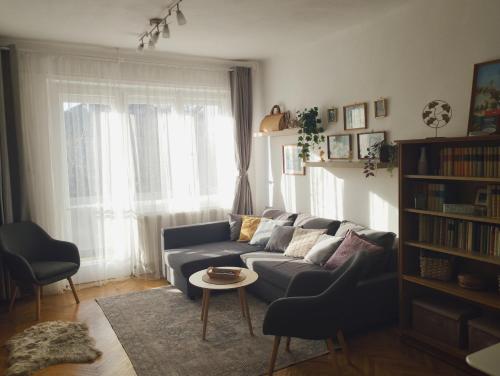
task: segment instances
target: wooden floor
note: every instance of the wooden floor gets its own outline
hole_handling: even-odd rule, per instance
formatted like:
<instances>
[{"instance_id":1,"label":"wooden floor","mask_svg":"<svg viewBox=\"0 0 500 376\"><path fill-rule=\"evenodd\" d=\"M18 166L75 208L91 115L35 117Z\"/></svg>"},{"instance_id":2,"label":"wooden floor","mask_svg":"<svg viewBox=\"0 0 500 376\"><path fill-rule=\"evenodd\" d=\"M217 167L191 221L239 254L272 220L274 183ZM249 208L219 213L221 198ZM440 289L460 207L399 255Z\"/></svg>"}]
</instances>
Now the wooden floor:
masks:
<instances>
[{"instance_id":1,"label":"wooden floor","mask_svg":"<svg viewBox=\"0 0 500 376\"><path fill-rule=\"evenodd\" d=\"M98 297L110 296L148 289L165 285L164 281L149 281L138 279L130 279L124 281L108 283L104 286L87 288L79 290L81 303L77 306L70 291L64 294L44 297L42 303L42 321L55 320L76 320L86 322L90 328L90 333L96 340L97 345L105 354L93 364L67 364L48 367L35 375L43 375L79 376L86 375L117 375L121 376L136 375L125 352L104 315L94 299ZM412 348L400 343L395 327L368 333L360 337L348 339L355 368L348 367L341 355L337 356L337 367L332 366L331 357L325 356L276 372L275 376L332 375L368 375L372 376L403 375L464 375L463 373L444 363ZM9 314L4 312L0 313L0 343L2 347L0 354L0 375L4 374L7 364L7 351L3 345L10 336L36 323L33 300L27 298L17 302L14 311ZM262 360L267 363L268 359Z\"/></svg>"}]
</instances>

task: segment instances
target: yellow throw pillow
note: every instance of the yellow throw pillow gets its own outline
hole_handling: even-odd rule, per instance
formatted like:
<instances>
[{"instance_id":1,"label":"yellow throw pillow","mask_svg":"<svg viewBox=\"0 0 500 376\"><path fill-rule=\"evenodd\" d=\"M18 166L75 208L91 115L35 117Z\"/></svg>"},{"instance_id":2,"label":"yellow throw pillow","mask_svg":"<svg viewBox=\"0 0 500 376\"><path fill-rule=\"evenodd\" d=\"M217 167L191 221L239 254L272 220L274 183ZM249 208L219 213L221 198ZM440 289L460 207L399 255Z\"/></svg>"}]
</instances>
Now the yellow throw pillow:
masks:
<instances>
[{"instance_id":1,"label":"yellow throw pillow","mask_svg":"<svg viewBox=\"0 0 500 376\"><path fill-rule=\"evenodd\" d=\"M258 227L260 223L261 219L260 217L248 216L243 216L242 224L240 234L238 241L243 242L247 242L251 240Z\"/></svg>"}]
</instances>

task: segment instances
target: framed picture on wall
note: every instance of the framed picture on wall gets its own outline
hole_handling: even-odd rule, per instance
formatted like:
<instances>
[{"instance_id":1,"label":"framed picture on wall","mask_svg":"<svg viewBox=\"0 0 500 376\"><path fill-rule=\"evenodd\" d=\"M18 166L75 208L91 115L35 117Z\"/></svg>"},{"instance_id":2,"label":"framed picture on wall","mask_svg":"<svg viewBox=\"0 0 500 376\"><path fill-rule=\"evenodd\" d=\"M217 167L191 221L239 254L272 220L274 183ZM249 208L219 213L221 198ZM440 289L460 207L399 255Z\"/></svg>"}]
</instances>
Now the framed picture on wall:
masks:
<instances>
[{"instance_id":1,"label":"framed picture on wall","mask_svg":"<svg viewBox=\"0 0 500 376\"><path fill-rule=\"evenodd\" d=\"M473 84L471 96L468 130L468 135L500 134L500 59L473 65L474 69Z\"/></svg>"},{"instance_id":2,"label":"framed picture on wall","mask_svg":"<svg viewBox=\"0 0 500 376\"><path fill-rule=\"evenodd\" d=\"M303 160L299 156L301 148L295 144L288 145L282 145L282 160L283 174L288 175L305 175L305 166Z\"/></svg>"},{"instance_id":3,"label":"framed picture on wall","mask_svg":"<svg viewBox=\"0 0 500 376\"><path fill-rule=\"evenodd\" d=\"M327 117L328 123L336 123L338 120L338 109L336 108L329 108L327 111Z\"/></svg>"},{"instance_id":4,"label":"framed picture on wall","mask_svg":"<svg viewBox=\"0 0 500 376\"><path fill-rule=\"evenodd\" d=\"M387 99L383 98L379 99L374 101L374 108L375 118L386 117L387 115Z\"/></svg>"},{"instance_id":5,"label":"framed picture on wall","mask_svg":"<svg viewBox=\"0 0 500 376\"><path fill-rule=\"evenodd\" d=\"M339 159L352 159L352 149L351 134L344 134L342 135L333 135L327 136L327 143L328 159L334 160Z\"/></svg>"},{"instance_id":6,"label":"framed picture on wall","mask_svg":"<svg viewBox=\"0 0 500 376\"><path fill-rule=\"evenodd\" d=\"M356 104L345 106L343 107L344 123L344 129L349 130L362 129L367 128L367 103L359 103L361 104Z\"/></svg>"},{"instance_id":7,"label":"framed picture on wall","mask_svg":"<svg viewBox=\"0 0 500 376\"><path fill-rule=\"evenodd\" d=\"M357 134L358 144L358 159L364 159L368 158L368 149L372 146L382 141L385 141L385 132L373 132L369 133L361 133Z\"/></svg>"}]
</instances>

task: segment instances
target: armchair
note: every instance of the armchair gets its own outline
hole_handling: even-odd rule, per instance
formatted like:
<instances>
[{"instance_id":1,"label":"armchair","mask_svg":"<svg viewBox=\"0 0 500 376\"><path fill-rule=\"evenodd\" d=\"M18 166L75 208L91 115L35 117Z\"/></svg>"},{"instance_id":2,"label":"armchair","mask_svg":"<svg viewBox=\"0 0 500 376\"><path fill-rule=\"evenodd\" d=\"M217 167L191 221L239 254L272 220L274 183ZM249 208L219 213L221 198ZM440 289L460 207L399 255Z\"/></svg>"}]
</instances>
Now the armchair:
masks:
<instances>
[{"instance_id":1,"label":"armchair","mask_svg":"<svg viewBox=\"0 0 500 376\"><path fill-rule=\"evenodd\" d=\"M73 243L52 239L44 230L34 223L30 222L20 222L0 226L0 249L3 253L6 266L9 271L12 283L11 298L9 308L10 312L14 305L19 283L31 284L35 290L36 300L36 309L37 321L40 317L42 286L64 279L68 280L77 304L80 302L71 278L78 270L80 266L80 258L78 249Z\"/></svg>"},{"instance_id":2,"label":"armchair","mask_svg":"<svg viewBox=\"0 0 500 376\"><path fill-rule=\"evenodd\" d=\"M337 338L343 350L348 363L351 364L347 345L342 330L348 322L350 315L350 306L349 297L378 254L374 253L359 252L341 266L333 271L311 271L298 274L290 283L285 297L276 300L270 304L264 318L263 331L265 335L275 335L269 371L269 375L273 374L281 337L287 337L286 350L290 351L290 337L314 340L326 340L327 346L331 356L335 357L333 338Z\"/></svg>"}]
</instances>

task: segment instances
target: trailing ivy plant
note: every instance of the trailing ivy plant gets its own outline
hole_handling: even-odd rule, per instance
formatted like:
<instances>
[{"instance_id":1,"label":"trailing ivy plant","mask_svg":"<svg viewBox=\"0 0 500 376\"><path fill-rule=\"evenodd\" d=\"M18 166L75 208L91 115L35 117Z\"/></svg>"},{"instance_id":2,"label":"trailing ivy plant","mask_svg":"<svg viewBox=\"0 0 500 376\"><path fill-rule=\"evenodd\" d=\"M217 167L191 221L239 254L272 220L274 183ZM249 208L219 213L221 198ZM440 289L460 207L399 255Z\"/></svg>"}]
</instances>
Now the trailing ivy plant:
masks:
<instances>
[{"instance_id":1,"label":"trailing ivy plant","mask_svg":"<svg viewBox=\"0 0 500 376\"><path fill-rule=\"evenodd\" d=\"M371 145L367 150L367 159L365 160L363 173L367 179L371 176L374 176L374 172L376 168L379 161L386 164L388 172L392 175L392 170L396 167L397 163L397 144L390 144L384 140Z\"/></svg>"},{"instance_id":2,"label":"trailing ivy plant","mask_svg":"<svg viewBox=\"0 0 500 376\"><path fill-rule=\"evenodd\" d=\"M314 107L309 109L305 108L303 111L297 111L297 117L299 124L298 134L299 134L297 145L302 149L298 156L305 161L309 159L312 151L317 148L321 151L321 145L325 140L325 136L321 133L325 131L321 124L321 119L319 116L318 107Z\"/></svg>"}]
</instances>

